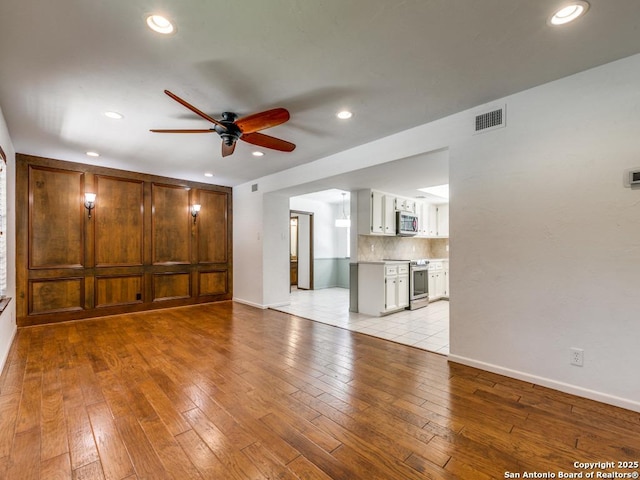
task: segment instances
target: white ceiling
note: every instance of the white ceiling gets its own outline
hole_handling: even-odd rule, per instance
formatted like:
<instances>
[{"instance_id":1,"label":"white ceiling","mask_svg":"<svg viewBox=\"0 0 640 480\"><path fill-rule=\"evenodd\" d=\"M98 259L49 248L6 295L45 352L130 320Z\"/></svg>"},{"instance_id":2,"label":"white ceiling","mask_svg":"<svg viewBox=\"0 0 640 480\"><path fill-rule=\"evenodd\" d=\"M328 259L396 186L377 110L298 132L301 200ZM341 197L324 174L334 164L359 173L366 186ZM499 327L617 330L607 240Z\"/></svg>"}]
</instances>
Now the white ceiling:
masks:
<instances>
[{"instance_id":1,"label":"white ceiling","mask_svg":"<svg viewBox=\"0 0 640 480\"><path fill-rule=\"evenodd\" d=\"M422 197L428 203L448 203L448 200L417 190L420 188L439 185L448 184L449 174L449 153L447 149L429 152L358 170L332 177L327 177L321 180L306 184L301 184L291 188L279 191L278 194L287 194L291 196L300 196L317 201L328 203L338 203L342 201L341 192L350 192L365 189L373 189L403 197L412 198Z\"/></svg>"},{"instance_id":2,"label":"white ceiling","mask_svg":"<svg viewBox=\"0 0 640 480\"><path fill-rule=\"evenodd\" d=\"M235 185L328 155L583 70L640 52L640 0L592 0L587 16L563 28L546 26L547 18L564 0L347 0L244 0L240 1L164 0L127 1L85 0L1 0L0 5L0 104L17 152L217 184ZM280 106L290 110L291 121L264 132L298 144L293 153L268 152L262 159L250 156L251 146L241 142L233 156L222 159L217 135L174 135L149 133L149 128L208 128L212 126L162 93L167 88L214 117L229 109L242 115ZM145 16L150 13L166 13L178 28L174 35L163 37L145 28ZM354 111L353 119L338 121L333 114L344 107ZM105 110L117 110L126 116L120 122L102 116ZM96 150L102 155L96 160L85 155L86 150ZM215 173L213 179L202 176L206 170Z\"/></svg>"}]
</instances>

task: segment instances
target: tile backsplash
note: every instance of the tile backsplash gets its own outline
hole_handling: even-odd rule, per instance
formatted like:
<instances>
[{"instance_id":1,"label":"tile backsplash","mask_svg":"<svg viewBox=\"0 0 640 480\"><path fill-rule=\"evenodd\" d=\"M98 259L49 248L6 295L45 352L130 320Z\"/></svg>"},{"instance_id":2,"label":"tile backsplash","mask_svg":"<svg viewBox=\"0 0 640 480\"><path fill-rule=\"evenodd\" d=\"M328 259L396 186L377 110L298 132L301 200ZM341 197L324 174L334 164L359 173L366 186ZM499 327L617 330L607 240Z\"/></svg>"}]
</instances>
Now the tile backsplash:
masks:
<instances>
[{"instance_id":1,"label":"tile backsplash","mask_svg":"<svg viewBox=\"0 0 640 480\"><path fill-rule=\"evenodd\" d=\"M377 261L385 259L397 259L408 260L424 258L449 258L448 245L449 239L445 238L429 239L425 238L407 237L362 235L358 235L358 261Z\"/></svg>"}]
</instances>

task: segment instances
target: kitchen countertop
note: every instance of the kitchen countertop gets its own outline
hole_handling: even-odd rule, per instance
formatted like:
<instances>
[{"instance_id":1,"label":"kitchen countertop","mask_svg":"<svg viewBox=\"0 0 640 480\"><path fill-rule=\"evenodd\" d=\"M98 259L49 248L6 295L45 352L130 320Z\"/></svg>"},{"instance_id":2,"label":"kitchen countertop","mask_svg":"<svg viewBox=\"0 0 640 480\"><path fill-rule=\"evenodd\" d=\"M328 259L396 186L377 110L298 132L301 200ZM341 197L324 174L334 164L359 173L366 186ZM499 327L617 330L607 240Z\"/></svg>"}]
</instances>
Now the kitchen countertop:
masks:
<instances>
[{"instance_id":1,"label":"kitchen countertop","mask_svg":"<svg viewBox=\"0 0 640 480\"><path fill-rule=\"evenodd\" d=\"M357 263L361 264L405 264L410 262L412 260L406 259L408 260L388 260L366 261L361 261ZM449 258L427 258L428 262L449 261Z\"/></svg>"},{"instance_id":2,"label":"kitchen countertop","mask_svg":"<svg viewBox=\"0 0 640 480\"><path fill-rule=\"evenodd\" d=\"M392 264L407 264L411 261L409 260L381 260L377 261L362 261L357 263L362 264L373 264L377 265Z\"/></svg>"}]
</instances>

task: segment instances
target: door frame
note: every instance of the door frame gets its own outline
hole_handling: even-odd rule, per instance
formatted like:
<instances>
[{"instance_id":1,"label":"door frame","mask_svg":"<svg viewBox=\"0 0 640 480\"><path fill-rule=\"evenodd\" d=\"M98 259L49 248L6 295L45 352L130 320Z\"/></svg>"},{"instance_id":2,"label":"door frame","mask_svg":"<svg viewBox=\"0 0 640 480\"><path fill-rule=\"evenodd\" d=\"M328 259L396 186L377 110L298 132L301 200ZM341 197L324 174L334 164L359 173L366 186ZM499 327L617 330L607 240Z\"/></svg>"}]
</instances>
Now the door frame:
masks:
<instances>
[{"instance_id":1,"label":"door frame","mask_svg":"<svg viewBox=\"0 0 640 480\"><path fill-rule=\"evenodd\" d=\"M307 215L309 218L309 275L309 290L314 290L314 217L314 213L312 212L297 210L290 210L289 215L289 220L293 217L299 217L299 215ZM301 254L299 247L300 232L299 227L299 221L298 223L298 263L300 260ZM299 276L299 269L298 274Z\"/></svg>"}]
</instances>

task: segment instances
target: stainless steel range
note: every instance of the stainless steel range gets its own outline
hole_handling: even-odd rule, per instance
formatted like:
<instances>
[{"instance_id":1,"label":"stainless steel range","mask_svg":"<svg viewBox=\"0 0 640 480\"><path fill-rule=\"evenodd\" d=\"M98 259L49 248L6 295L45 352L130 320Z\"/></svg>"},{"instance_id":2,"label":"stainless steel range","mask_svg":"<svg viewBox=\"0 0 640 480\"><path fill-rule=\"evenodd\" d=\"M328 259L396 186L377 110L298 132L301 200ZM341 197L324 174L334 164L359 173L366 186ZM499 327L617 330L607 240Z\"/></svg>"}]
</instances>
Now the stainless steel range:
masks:
<instances>
[{"instance_id":1,"label":"stainless steel range","mask_svg":"<svg viewBox=\"0 0 640 480\"><path fill-rule=\"evenodd\" d=\"M409 290L409 305L408 309L412 310L428 306L429 301L429 287L428 276L429 260L425 259L418 259L410 261Z\"/></svg>"}]
</instances>

